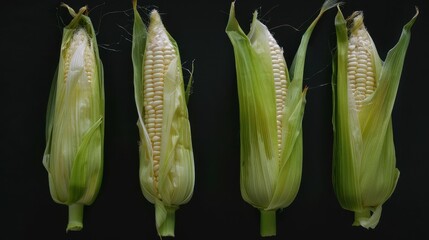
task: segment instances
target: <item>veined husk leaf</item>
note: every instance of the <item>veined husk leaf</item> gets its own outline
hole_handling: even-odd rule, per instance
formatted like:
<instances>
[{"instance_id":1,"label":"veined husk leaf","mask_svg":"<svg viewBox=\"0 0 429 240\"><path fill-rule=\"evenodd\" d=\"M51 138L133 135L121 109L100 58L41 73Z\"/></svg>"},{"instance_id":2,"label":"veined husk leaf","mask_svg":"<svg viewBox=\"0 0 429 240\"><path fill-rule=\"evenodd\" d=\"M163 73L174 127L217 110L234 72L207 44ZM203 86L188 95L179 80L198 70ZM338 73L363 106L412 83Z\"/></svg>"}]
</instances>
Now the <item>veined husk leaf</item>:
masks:
<instances>
[{"instance_id":1,"label":"veined husk leaf","mask_svg":"<svg viewBox=\"0 0 429 240\"><path fill-rule=\"evenodd\" d=\"M300 184L302 169L303 148L302 143L302 125L305 103L306 88L303 89L303 82L304 66L307 46L313 30L323 13L335 6L336 2L329 0L324 2L319 14L305 32L289 72L286 66L287 93L282 116L282 126L281 145L280 150L277 143L276 108L276 100L273 69L269 45L271 34L266 26L257 19L257 11L254 12L249 34L245 34L241 28L235 16L235 2L232 2L226 32L233 46L235 58L239 103L240 119L240 144L241 148L240 188L243 199L250 204L261 211L261 235L275 235L275 215L267 213L289 206L296 197ZM264 221L274 222L274 229L265 231ZM267 216L273 220L264 220ZM287 66L283 57L282 61Z\"/></svg>"},{"instance_id":2,"label":"veined husk leaf","mask_svg":"<svg viewBox=\"0 0 429 240\"><path fill-rule=\"evenodd\" d=\"M334 189L341 206L345 209L355 212L355 220L353 225L360 225L366 228L375 228L379 221L383 203L389 199L395 189L399 176L399 171L396 167L396 159L391 116L405 58L411 35L410 31L416 19L418 12L404 27L398 42L388 53L384 63L377 53L375 45L372 41L372 53L375 69L375 79L377 86L373 94L364 100L361 109L356 111L356 104L348 83L347 74L347 64L348 34L347 23L339 7L335 21L337 40L337 50L333 65L333 124L334 130L333 181Z\"/></svg>"},{"instance_id":3,"label":"veined husk leaf","mask_svg":"<svg viewBox=\"0 0 429 240\"><path fill-rule=\"evenodd\" d=\"M61 47L59 63L52 85L49 100L46 120L46 147L43 159L43 164L48 172L50 192L52 197L55 202L69 206L69 223L66 230L78 230L82 229L83 206L92 204L98 193L102 181L103 161L104 127L104 96L103 67L99 56L96 35L89 17L85 15L87 8L83 6L78 13L63 3L73 17L72 21L64 28Z\"/></svg>"},{"instance_id":4,"label":"veined husk leaf","mask_svg":"<svg viewBox=\"0 0 429 240\"><path fill-rule=\"evenodd\" d=\"M137 9L137 2L133 0L134 12L134 21L132 51L134 74L135 99L138 113L138 124L140 139L140 182L143 194L148 201L155 204L156 224L159 236L174 236L174 212L179 206L188 202L192 198L195 179L194 164L190 124L188 116L187 102L190 92L192 79L189 79L188 85L185 91L178 45L164 27L157 11L150 14L149 33ZM163 112L161 154L157 189L154 183L154 170L153 149L144 120L144 96L143 91L144 77L144 57L147 41L151 33L151 25L157 25L165 31L174 48L176 55L168 67L168 71L165 77L163 97L164 105Z\"/></svg>"}]
</instances>

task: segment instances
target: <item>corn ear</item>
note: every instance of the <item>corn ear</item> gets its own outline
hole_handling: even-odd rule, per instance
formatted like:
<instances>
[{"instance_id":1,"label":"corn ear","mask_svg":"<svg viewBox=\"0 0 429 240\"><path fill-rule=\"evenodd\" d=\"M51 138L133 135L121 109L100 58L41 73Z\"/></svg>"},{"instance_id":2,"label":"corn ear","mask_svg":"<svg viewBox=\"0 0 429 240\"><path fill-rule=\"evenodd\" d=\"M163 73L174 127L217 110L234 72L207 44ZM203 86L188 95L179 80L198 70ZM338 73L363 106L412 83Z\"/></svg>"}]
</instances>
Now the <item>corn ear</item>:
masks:
<instances>
[{"instance_id":1,"label":"corn ear","mask_svg":"<svg viewBox=\"0 0 429 240\"><path fill-rule=\"evenodd\" d=\"M334 59L332 84L333 92L333 116L334 138L333 163L333 186L338 200L342 208L354 212L355 218L353 225L368 228L375 228L379 222L383 203L389 199L395 189L400 173L396 166L396 160L391 115L411 34L410 32L419 12L404 26L398 42L388 53L384 63L377 53L376 47L364 25L362 12L356 12L346 21L338 5L338 11L335 20L337 39L337 51Z\"/></svg>"},{"instance_id":2,"label":"corn ear","mask_svg":"<svg viewBox=\"0 0 429 240\"><path fill-rule=\"evenodd\" d=\"M91 205L96 198L102 181L104 130L104 97L103 68L99 55L95 32L89 17L85 15L87 11L86 6L81 8L78 13L63 3L73 17L72 21L64 28L59 63L52 85L48 105L46 127L46 146L43 159L43 163L48 173L50 192L54 201L60 204L69 205L69 219L67 230L77 231L82 229L83 209L85 205Z\"/></svg>"},{"instance_id":3,"label":"corn ear","mask_svg":"<svg viewBox=\"0 0 429 240\"><path fill-rule=\"evenodd\" d=\"M239 100L241 161L240 180L241 195L245 201L261 211L260 232L262 236L276 235L276 210L288 207L296 197L300 184L301 179L303 150L302 141L302 125L305 103L306 87L303 91L303 82L304 66L307 46L312 32L322 15L329 9L335 6L336 1L329 0L324 2L319 14L304 33L299 47L289 72L283 55L283 51L273 37L266 26L257 19L257 11L254 12L249 34L245 34L241 28L235 16L235 2L232 2L226 32L233 46L234 51Z\"/></svg>"},{"instance_id":4,"label":"corn ear","mask_svg":"<svg viewBox=\"0 0 429 240\"><path fill-rule=\"evenodd\" d=\"M174 236L175 212L180 206L188 202L192 198L195 178L190 123L188 117L187 102L190 94L191 78L185 91L179 51L176 41L169 34L162 23L159 13L154 9L150 14L150 22L147 30L137 10L137 2L133 0L134 12L134 21L132 54L134 73L135 99L139 118L137 122L140 136L140 182L143 194L148 201L155 205L155 216L157 231L160 236Z\"/></svg>"}]
</instances>

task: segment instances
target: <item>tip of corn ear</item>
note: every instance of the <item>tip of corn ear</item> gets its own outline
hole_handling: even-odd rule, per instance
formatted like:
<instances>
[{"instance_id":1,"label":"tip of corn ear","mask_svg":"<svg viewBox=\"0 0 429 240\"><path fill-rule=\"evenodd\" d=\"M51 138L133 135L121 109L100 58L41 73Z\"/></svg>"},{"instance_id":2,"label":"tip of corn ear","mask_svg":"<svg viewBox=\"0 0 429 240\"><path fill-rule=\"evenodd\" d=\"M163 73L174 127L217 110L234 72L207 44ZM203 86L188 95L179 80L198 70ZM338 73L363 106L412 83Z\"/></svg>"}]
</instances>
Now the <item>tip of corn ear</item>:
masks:
<instances>
[{"instance_id":1,"label":"tip of corn ear","mask_svg":"<svg viewBox=\"0 0 429 240\"><path fill-rule=\"evenodd\" d=\"M155 9L153 9L150 14L150 20L152 23L156 23L161 22L161 18L159 12Z\"/></svg>"},{"instance_id":2,"label":"tip of corn ear","mask_svg":"<svg viewBox=\"0 0 429 240\"><path fill-rule=\"evenodd\" d=\"M351 33L355 32L358 29L362 27L364 27L363 19L364 19L362 11L355 11L347 18L348 28L350 32Z\"/></svg>"}]
</instances>

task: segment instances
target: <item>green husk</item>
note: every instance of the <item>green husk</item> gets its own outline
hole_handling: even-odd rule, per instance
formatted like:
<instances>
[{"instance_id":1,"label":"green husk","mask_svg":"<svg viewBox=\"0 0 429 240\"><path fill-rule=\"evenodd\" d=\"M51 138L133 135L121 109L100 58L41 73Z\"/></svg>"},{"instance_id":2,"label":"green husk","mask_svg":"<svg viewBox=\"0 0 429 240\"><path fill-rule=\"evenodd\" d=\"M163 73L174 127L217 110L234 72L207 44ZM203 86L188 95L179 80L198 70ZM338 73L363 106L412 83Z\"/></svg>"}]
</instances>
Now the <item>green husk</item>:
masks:
<instances>
[{"instance_id":1,"label":"green husk","mask_svg":"<svg viewBox=\"0 0 429 240\"><path fill-rule=\"evenodd\" d=\"M373 56L375 61L376 73L375 80L378 85L374 93L365 100L360 111L356 111L354 107L354 100L348 87L347 76L347 63L348 33L347 24L338 5L338 11L335 22L337 37L337 49L333 64L332 88L333 92L333 116L334 138L333 163L333 182L335 193L342 208L355 212L355 220L353 225L368 228L375 228L380 220L382 206L392 195L399 177L399 171L396 167L395 149L391 116L405 58L411 35L410 31L416 19L418 12L404 27L398 42L388 53L384 63L379 57L374 46Z\"/></svg>"},{"instance_id":2,"label":"green husk","mask_svg":"<svg viewBox=\"0 0 429 240\"><path fill-rule=\"evenodd\" d=\"M238 90L240 118L240 141L241 151L240 188L243 199L261 212L261 236L276 236L275 217L276 210L288 207L292 203L296 196L300 185L302 168L302 122L305 105L305 98L307 90L303 85L304 66L307 46L313 30L319 20L326 11L335 6L336 1L329 0L324 2L319 14L306 31L302 37L301 42L292 64L289 72L285 71L288 88L286 98L286 104L283 114L283 126L280 157L278 157L276 118L276 99L274 85L273 69L270 52L268 45L268 36L271 35L266 26L257 19L257 12L254 13L250 31L248 35L243 32L235 16L235 2L232 2L226 32L233 46L234 51Z\"/></svg>"},{"instance_id":3,"label":"green husk","mask_svg":"<svg viewBox=\"0 0 429 240\"><path fill-rule=\"evenodd\" d=\"M89 17L85 15L87 11L86 6L81 8L78 13L65 4L62 4L74 18L64 29L59 62L52 84L48 103L46 119L46 146L43 159L43 164L48 173L50 193L55 202L69 206L69 222L66 230L79 231L83 226L83 209L85 205L91 205L96 199L102 181L103 161L104 129L104 94L103 67L99 56L96 35ZM77 69L70 70L66 76L66 53L76 33L83 30L89 42L85 47L92 46L92 53L95 61L92 65L94 74L92 79L88 82L82 63L86 63L76 49L72 57L76 57L73 67Z\"/></svg>"},{"instance_id":4,"label":"green husk","mask_svg":"<svg viewBox=\"0 0 429 240\"><path fill-rule=\"evenodd\" d=\"M144 98L143 94L144 78L144 56L147 41L150 36L151 32L147 30L137 9L137 1L133 0L134 20L132 51L132 55L134 74L134 81L135 99L138 115L137 123L140 137L140 146L139 150L140 156L140 183L144 197L155 206L155 218L157 230L160 236L174 236L175 218L175 211L182 205L188 202L192 197L195 179L191 131L187 106L191 89L192 79L192 72L185 91L178 45L165 29L165 31L177 55L170 63L164 84L162 133L161 154L158 179L158 189L155 188L153 180L154 175L152 146L144 120ZM153 11L150 18L149 30L152 24L162 24L159 14Z\"/></svg>"}]
</instances>

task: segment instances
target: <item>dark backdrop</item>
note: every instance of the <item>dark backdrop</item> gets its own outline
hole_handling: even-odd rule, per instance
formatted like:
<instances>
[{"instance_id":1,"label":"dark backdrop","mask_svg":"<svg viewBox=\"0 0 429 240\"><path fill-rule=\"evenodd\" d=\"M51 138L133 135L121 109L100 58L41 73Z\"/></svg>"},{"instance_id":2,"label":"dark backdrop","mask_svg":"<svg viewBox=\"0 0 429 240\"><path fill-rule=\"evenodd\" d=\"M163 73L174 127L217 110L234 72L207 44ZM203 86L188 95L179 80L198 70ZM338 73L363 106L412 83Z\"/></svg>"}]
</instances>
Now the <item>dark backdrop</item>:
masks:
<instances>
[{"instance_id":1,"label":"dark backdrop","mask_svg":"<svg viewBox=\"0 0 429 240\"><path fill-rule=\"evenodd\" d=\"M158 239L155 228L154 208L141 194L138 176L138 130L136 126L137 115L134 101L130 35L133 19L130 1L66 1L76 10L87 3L96 29L101 56L105 69L106 116L104 177L98 197L92 206L85 208L83 231L66 233L67 207L53 202L49 193L47 173L41 163L45 144L44 130L46 107L52 78L58 61L62 27L70 21L68 11L59 7L60 1L9 1L3 3L0 18L0 95L1 99L0 150L0 239ZM372 230L352 226L353 213L341 209L334 194L331 181L332 153L331 52L335 46L334 19L336 8L327 12L316 27L309 43L305 68L305 83L309 88L303 124L304 153L302 182L297 197L290 206L277 214L277 239L308 239L314 236L329 239L425 239L429 237L427 199L429 195L428 178L429 165L427 161L429 132L427 67L428 47L428 5L425 0L396 1L382 0L347 1L342 10L346 17L355 10L364 10L366 25L383 59L399 38L403 26L415 13L414 6L418 6L421 12L412 30L412 35L392 116L397 157L397 166L401 172L396 190L384 205L381 220L376 229ZM162 14L164 25L179 44L183 67L189 68L195 59L195 82L189 105L195 158L196 180L193 198L176 212L176 239L259 239L259 212L241 199L239 184L239 130L238 103L233 50L225 31L231 1L148 1L139 1L143 16L156 6ZM323 1L236 0L237 19L247 33L253 10L259 10L261 19L269 27L284 50L287 63L291 63L303 33L317 13Z\"/></svg>"}]
</instances>

